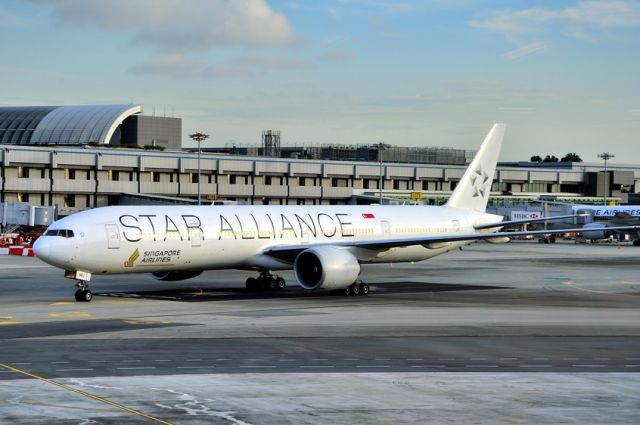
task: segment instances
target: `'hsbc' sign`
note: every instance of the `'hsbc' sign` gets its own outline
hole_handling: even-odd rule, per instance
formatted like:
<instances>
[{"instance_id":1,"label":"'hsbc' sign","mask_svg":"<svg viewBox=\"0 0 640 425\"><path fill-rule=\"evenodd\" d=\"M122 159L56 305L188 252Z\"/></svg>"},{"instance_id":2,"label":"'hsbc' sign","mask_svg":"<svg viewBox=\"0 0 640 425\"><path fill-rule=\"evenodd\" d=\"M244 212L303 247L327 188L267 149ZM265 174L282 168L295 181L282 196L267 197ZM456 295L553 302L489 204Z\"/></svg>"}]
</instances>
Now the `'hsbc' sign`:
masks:
<instances>
[{"instance_id":1,"label":"'hsbc' sign","mask_svg":"<svg viewBox=\"0 0 640 425\"><path fill-rule=\"evenodd\" d=\"M510 220L516 220L533 219L537 219L542 217L542 213L538 211L511 211L510 216Z\"/></svg>"}]
</instances>

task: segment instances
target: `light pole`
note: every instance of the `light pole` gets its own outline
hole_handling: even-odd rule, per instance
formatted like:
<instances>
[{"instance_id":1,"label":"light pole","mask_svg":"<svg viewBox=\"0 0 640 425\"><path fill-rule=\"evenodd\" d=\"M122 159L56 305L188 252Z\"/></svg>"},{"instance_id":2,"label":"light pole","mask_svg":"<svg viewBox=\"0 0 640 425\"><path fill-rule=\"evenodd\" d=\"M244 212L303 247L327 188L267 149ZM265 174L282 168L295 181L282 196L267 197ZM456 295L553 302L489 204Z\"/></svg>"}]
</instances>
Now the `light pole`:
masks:
<instances>
[{"instance_id":1,"label":"light pole","mask_svg":"<svg viewBox=\"0 0 640 425\"><path fill-rule=\"evenodd\" d=\"M197 194L197 205L201 205L201 191L200 187L201 173L201 167L200 163L201 155L201 142L207 139L210 136L201 132L197 132L188 136L198 143L197 170L198 168Z\"/></svg>"},{"instance_id":2,"label":"light pole","mask_svg":"<svg viewBox=\"0 0 640 425\"><path fill-rule=\"evenodd\" d=\"M600 158L604 160L604 170L605 178L604 193L604 197L603 201L605 206L607 205L608 178L607 165L607 161L615 157L615 155L611 154L608 152L603 152L602 154L596 155Z\"/></svg>"},{"instance_id":3,"label":"light pole","mask_svg":"<svg viewBox=\"0 0 640 425\"><path fill-rule=\"evenodd\" d=\"M383 199L383 168L382 155L382 151L386 149L387 146L383 143L381 142L374 145L376 146L378 150L379 170L379 204L382 205Z\"/></svg>"}]
</instances>

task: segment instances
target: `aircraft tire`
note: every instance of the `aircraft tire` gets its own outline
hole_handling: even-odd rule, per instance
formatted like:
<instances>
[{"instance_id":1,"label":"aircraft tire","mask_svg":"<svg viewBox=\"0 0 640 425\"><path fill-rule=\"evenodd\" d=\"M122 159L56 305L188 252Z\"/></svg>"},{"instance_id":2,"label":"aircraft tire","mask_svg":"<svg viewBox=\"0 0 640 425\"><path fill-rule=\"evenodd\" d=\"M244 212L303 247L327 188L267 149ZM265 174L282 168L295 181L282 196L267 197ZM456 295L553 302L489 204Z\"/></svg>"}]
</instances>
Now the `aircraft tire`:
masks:
<instances>
[{"instance_id":1,"label":"aircraft tire","mask_svg":"<svg viewBox=\"0 0 640 425\"><path fill-rule=\"evenodd\" d=\"M342 291L342 293L344 296L348 296L352 295L352 288L351 286L347 286Z\"/></svg>"},{"instance_id":2,"label":"aircraft tire","mask_svg":"<svg viewBox=\"0 0 640 425\"><path fill-rule=\"evenodd\" d=\"M76 301L79 302L83 302L84 300L82 294L82 290L78 289L75 293L74 296Z\"/></svg>"},{"instance_id":3,"label":"aircraft tire","mask_svg":"<svg viewBox=\"0 0 640 425\"><path fill-rule=\"evenodd\" d=\"M250 291L255 291L257 288L257 281L254 277L250 277L246 279L246 289Z\"/></svg>"},{"instance_id":4,"label":"aircraft tire","mask_svg":"<svg viewBox=\"0 0 640 425\"><path fill-rule=\"evenodd\" d=\"M360 286L360 294L364 296L368 295L370 293L370 289L369 285L365 283L361 283Z\"/></svg>"},{"instance_id":5,"label":"aircraft tire","mask_svg":"<svg viewBox=\"0 0 640 425\"><path fill-rule=\"evenodd\" d=\"M286 287L286 283L284 279L280 277L277 277L275 281L275 288L280 290L285 288Z\"/></svg>"},{"instance_id":6,"label":"aircraft tire","mask_svg":"<svg viewBox=\"0 0 640 425\"><path fill-rule=\"evenodd\" d=\"M352 287L352 295L356 296L361 295L361 288L359 284L354 284Z\"/></svg>"},{"instance_id":7,"label":"aircraft tire","mask_svg":"<svg viewBox=\"0 0 640 425\"><path fill-rule=\"evenodd\" d=\"M90 290L86 289L87 290L82 291L83 299L84 302L89 302L92 300L93 296L92 292Z\"/></svg>"}]
</instances>

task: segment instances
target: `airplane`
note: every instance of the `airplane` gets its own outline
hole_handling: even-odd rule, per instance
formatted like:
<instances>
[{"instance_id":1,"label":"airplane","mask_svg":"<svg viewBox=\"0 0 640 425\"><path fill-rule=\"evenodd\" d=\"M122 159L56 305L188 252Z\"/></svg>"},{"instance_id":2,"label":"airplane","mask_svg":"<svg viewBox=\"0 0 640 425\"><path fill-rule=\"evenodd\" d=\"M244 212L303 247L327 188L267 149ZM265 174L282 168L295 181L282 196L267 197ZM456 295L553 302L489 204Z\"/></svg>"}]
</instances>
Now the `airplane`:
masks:
<instances>
[{"instance_id":1,"label":"airplane","mask_svg":"<svg viewBox=\"0 0 640 425\"><path fill-rule=\"evenodd\" d=\"M640 225L640 216L631 214L621 209L612 211L613 216L607 215L610 219L606 221L595 221L584 224L582 234L585 239L590 240L597 240L606 239L616 234L629 235L633 242L633 246L640 246L640 232L634 229L622 230L614 230L614 228L618 228L622 226L635 226ZM632 211L637 210L635 207ZM584 208L579 211L584 211Z\"/></svg>"},{"instance_id":2,"label":"airplane","mask_svg":"<svg viewBox=\"0 0 640 425\"><path fill-rule=\"evenodd\" d=\"M438 206L350 205L286 206L227 205L223 206L110 206L78 212L53 223L34 245L34 254L46 263L65 270L65 277L76 280L75 300L88 303L94 297L88 285L93 275L135 273L149 273L160 281L179 281L199 276L204 270L235 269L258 271L260 275L246 279L246 287L250 290L285 288L286 282L271 272L292 269L297 281L303 289L339 291L346 295L366 295L371 290L367 284L357 281L363 265L374 263L411 262L425 260L479 240L502 244L514 236L544 234L550 231L498 231L506 225L548 220L544 219L505 221L502 216L485 213L505 129L505 124L494 124L446 204ZM578 229L559 229L558 234Z\"/></svg>"}]
</instances>

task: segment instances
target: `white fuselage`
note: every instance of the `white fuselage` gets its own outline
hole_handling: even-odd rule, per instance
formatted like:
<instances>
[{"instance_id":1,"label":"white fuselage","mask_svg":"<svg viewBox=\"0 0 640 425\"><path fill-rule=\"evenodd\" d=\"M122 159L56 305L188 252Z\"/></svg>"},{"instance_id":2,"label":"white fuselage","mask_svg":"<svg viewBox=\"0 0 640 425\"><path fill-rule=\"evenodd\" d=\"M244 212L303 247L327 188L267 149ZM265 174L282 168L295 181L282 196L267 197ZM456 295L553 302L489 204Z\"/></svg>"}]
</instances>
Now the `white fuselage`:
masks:
<instances>
[{"instance_id":1,"label":"white fuselage","mask_svg":"<svg viewBox=\"0 0 640 425\"><path fill-rule=\"evenodd\" d=\"M292 264L264 254L265 249L290 245L319 244L371 240L383 240L431 235L435 236L476 233L472 225L499 221L502 217L458 208L417 206L128 206L106 207L84 211L62 219L50 226L49 230L64 229L73 231L73 237L43 236L36 243L35 250L39 258L62 269L100 274L155 272L169 270L254 269L275 270L292 268ZM421 245L392 248L378 251L348 247L361 263L400 262L424 260L471 242L464 241L429 247Z\"/></svg>"}]
</instances>

